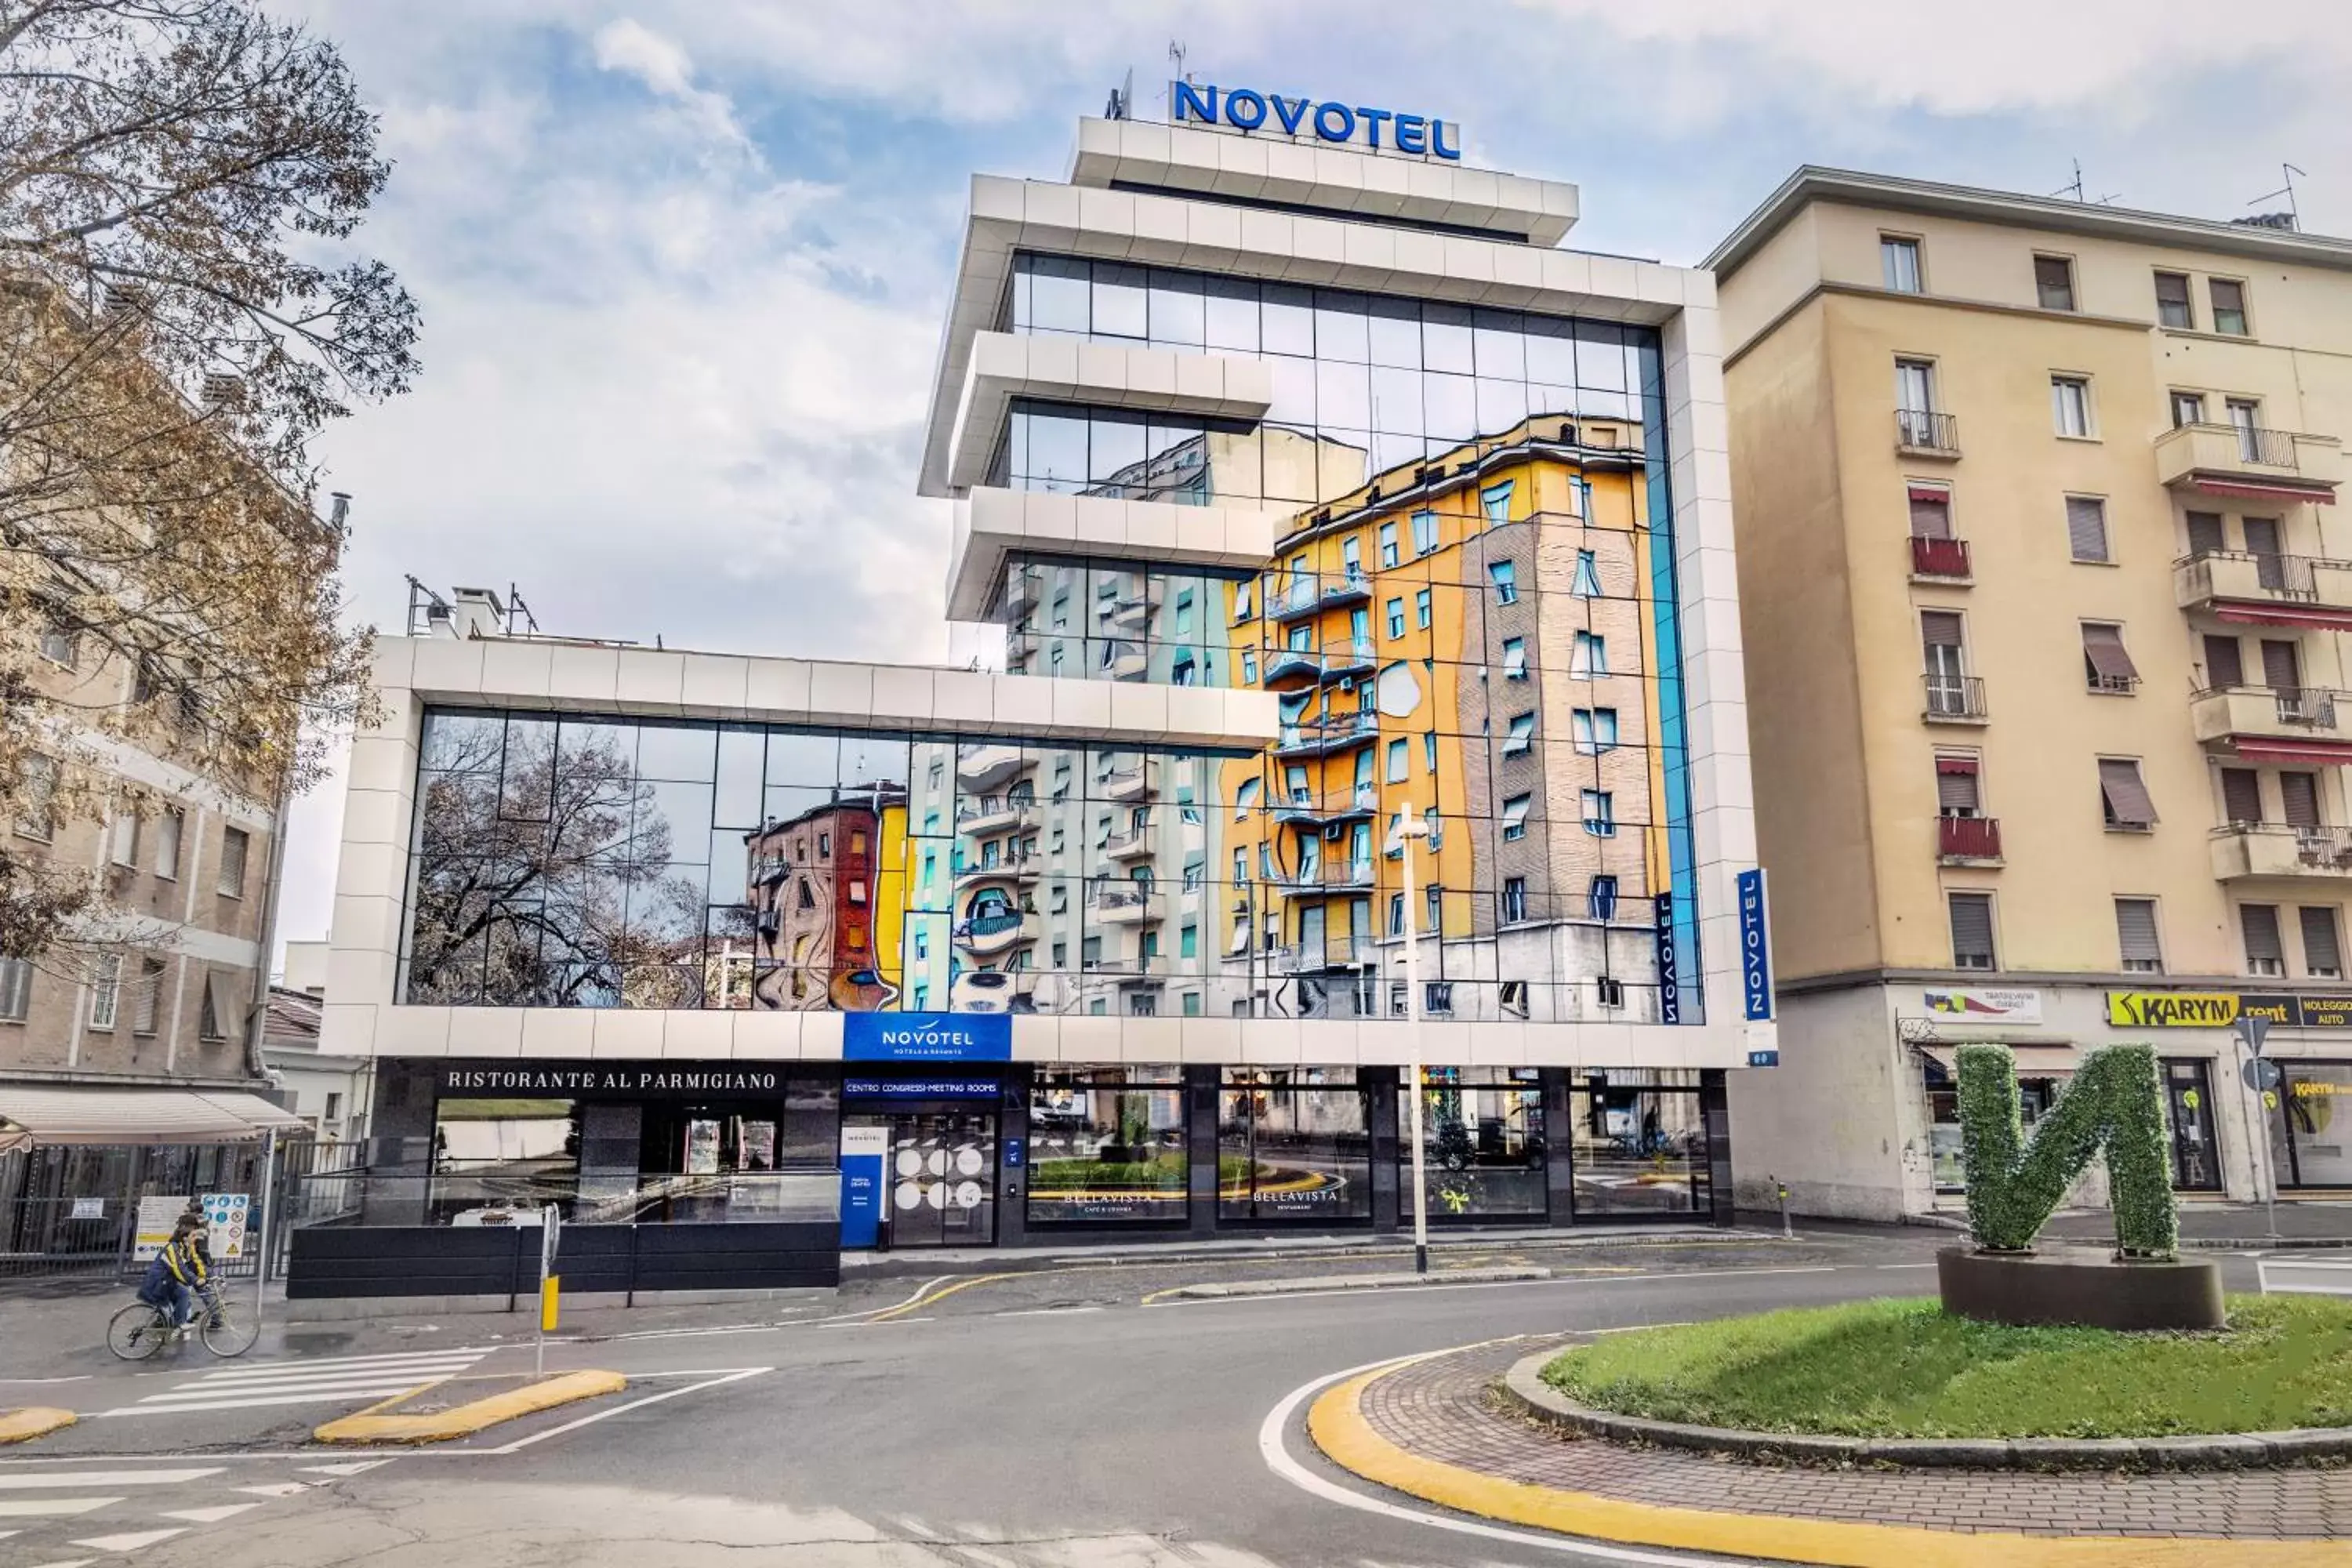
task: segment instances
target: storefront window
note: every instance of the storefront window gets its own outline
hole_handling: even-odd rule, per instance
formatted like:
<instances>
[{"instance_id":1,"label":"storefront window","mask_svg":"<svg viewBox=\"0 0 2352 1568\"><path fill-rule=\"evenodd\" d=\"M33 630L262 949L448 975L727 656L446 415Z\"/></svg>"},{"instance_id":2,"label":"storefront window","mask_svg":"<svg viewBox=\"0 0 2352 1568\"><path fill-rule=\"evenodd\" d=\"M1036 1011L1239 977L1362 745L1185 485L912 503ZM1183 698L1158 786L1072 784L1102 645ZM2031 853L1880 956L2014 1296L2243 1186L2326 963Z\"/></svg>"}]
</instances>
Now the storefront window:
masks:
<instances>
[{"instance_id":1,"label":"storefront window","mask_svg":"<svg viewBox=\"0 0 2352 1568\"><path fill-rule=\"evenodd\" d=\"M1950 1069L1932 1057L1925 1063L1925 1088L1929 1115L1929 1136L1932 1180L1937 1194L1958 1194L1966 1191L1966 1169L1956 1080ZM2028 1134L2055 1100L2060 1080L2045 1078L2018 1079L2021 1122Z\"/></svg>"},{"instance_id":2,"label":"storefront window","mask_svg":"<svg viewBox=\"0 0 2352 1568\"><path fill-rule=\"evenodd\" d=\"M2352 1188L2352 1063L2281 1061L2283 1079L2277 1093L2278 1106L2270 1118L2273 1152L2280 1185L2305 1188Z\"/></svg>"},{"instance_id":3,"label":"storefront window","mask_svg":"<svg viewBox=\"0 0 2352 1568\"><path fill-rule=\"evenodd\" d=\"M1423 1142L1427 1211L1433 1218L1542 1217L1547 1212L1543 1101L1535 1069L1433 1068L1423 1069ZM1400 1123L1401 1188L1410 1207L1409 1131Z\"/></svg>"},{"instance_id":4,"label":"storefront window","mask_svg":"<svg viewBox=\"0 0 2352 1568\"><path fill-rule=\"evenodd\" d=\"M1357 1085L1355 1069L1346 1068L1227 1068L1220 1102L1219 1217L1245 1220L1370 1218L1371 1211L1369 1114L1365 1090Z\"/></svg>"},{"instance_id":5,"label":"storefront window","mask_svg":"<svg viewBox=\"0 0 2352 1568\"><path fill-rule=\"evenodd\" d=\"M1071 1066L1042 1068L1032 1088L1029 1129L1027 1215L1031 1225L1182 1222L1187 1215L1188 1159L1181 1070L1173 1066Z\"/></svg>"},{"instance_id":6,"label":"storefront window","mask_svg":"<svg viewBox=\"0 0 2352 1568\"><path fill-rule=\"evenodd\" d=\"M512 1223L514 1216L552 1203L569 1212L578 1187L581 1145L580 1107L570 1100L511 1099L443 1099L437 1106L428 1222L460 1226Z\"/></svg>"},{"instance_id":7,"label":"storefront window","mask_svg":"<svg viewBox=\"0 0 2352 1568\"><path fill-rule=\"evenodd\" d=\"M1686 1069L1614 1069L1590 1077L1571 1091L1571 1154L1575 1210L1580 1217L1691 1213L1704 1209L1708 1203L1706 1144L1696 1072Z\"/></svg>"}]
</instances>

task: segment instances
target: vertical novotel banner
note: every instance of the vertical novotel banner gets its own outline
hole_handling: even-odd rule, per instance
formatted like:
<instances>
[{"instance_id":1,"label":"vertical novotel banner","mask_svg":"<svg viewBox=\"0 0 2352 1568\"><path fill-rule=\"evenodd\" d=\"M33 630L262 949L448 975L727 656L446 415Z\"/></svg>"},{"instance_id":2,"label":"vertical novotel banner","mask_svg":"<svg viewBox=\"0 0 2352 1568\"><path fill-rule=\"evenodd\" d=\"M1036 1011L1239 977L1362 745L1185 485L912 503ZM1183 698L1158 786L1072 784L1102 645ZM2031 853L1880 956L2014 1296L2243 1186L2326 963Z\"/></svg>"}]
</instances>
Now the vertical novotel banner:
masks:
<instances>
[{"instance_id":1,"label":"vertical novotel banner","mask_svg":"<svg viewBox=\"0 0 2352 1568\"><path fill-rule=\"evenodd\" d=\"M1672 896L1662 892L1655 899L1654 924L1660 996L1660 1023L1669 1025L1681 1023L1680 994Z\"/></svg>"},{"instance_id":2,"label":"vertical novotel banner","mask_svg":"<svg viewBox=\"0 0 2352 1568\"><path fill-rule=\"evenodd\" d=\"M1010 1014L852 1012L844 1015L844 1060L855 1061L941 1062L1011 1060L1012 1022Z\"/></svg>"},{"instance_id":3,"label":"vertical novotel banner","mask_svg":"<svg viewBox=\"0 0 2352 1568\"><path fill-rule=\"evenodd\" d=\"M843 1126L840 1135L841 1200L840 1204L841 1246L845 1248L867 1248L876 1245L885 1182L884 1165L889 1152L890 1131L885 1126Z\"/></svg>"},{"instance_id":4,"label":"vertical novotel banner","mask_svg":"<svg viewBox=\"0 0 2352 1568\"><path fill-rule=\"evenodd\" d=\"M1739 872L1736 879L1744 1016L1748 1020L1769 1020L1772 1016L1773 1001L1765 871L1759 868Z\"/></svg>"},{"instance_id":5,"label":"vertical novotel banner","mask_svg":"<svg viewBox=\"0 0 2352 1568\"><path fill-rule=\"evenodd\" d=\"M1178 123L1223 124L1244 132L1273 131L1294 138L1310 135L1320 141L1449 161L1461 160L1459 123L1417 114L1280 95L1179 81L1171 83L1171 119Z\"/></svg>"}]
</instances>

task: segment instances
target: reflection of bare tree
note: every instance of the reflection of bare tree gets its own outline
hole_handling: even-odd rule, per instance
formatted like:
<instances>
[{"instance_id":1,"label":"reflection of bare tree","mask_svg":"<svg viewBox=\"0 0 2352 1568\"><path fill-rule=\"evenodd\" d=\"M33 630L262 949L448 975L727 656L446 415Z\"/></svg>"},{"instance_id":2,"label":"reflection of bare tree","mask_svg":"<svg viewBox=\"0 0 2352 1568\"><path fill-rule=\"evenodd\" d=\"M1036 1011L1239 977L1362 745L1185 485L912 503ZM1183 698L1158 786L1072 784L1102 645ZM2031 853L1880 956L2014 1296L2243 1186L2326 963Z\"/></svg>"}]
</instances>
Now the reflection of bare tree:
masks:
<instances>
[{"instance_id":1,"label":"reflection of bare tree","mask_svg":"<svg viewBox=\"0 0 2352 1568\"><path fill-rule=\"evenodd\" d=\"M698 1005L703 896L691 879L672 873L671 827L655 807L655 795L607 735L589 727L565 728L560 750L553 726L517 722L508 727L502 773L499 729L457 730L441 750L424 783L407 994L410 1004L488 1002L499 1005L673 1006Z\"/></svg>"}]
</instances>

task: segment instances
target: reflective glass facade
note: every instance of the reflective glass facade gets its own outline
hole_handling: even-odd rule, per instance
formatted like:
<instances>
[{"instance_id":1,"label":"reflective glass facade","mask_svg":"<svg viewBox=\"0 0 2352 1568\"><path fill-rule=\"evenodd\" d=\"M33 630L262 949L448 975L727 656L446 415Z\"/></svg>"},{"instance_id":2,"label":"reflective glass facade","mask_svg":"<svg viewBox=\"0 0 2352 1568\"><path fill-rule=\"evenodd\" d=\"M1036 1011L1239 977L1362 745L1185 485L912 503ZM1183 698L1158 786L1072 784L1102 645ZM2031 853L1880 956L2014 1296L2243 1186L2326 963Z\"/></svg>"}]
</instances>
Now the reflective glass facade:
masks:
<instances>
[{"instance_id":1,"label":"reflective glass facade","mask_svg":"<svg viewBox=\"0 0 2352 1568\"><path fill-rule=\"evenodd\" d=\"M1248 607L1255 592L1255 573L1212 574L1103 561L1017 558L1008 565L1003 604L1008 621L1006 667L1008 673L1183 686L1227 687L1255 683L1255 667L1240 660L1233 634L1236 613Z\"/></svg>"}]
</instances>

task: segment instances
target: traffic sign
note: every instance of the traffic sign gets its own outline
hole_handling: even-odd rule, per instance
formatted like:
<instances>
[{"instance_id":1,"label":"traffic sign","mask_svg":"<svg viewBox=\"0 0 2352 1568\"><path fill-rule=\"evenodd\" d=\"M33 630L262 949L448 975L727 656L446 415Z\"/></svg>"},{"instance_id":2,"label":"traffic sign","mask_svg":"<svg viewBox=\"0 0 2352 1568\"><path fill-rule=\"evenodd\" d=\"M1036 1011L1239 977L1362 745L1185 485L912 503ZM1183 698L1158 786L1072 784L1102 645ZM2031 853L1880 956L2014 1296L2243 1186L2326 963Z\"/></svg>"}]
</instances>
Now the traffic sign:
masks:
<instances>
[{"instance_id":1,"label":"traffic sign","mask_svg":"<svg viewBox=\"0 0 2352 1568\"><path fill-rule=\"evenodd\" d=\"M2250 1051L2257 1057L2261 1055L2272 1025L2272 1020L2260 1015L2242 1013L2234 1023L2233 1030L2247 1045Z\"/></svg>"},{"instance_id":2,"label":"traffic sign","mask_svg":"<svg viewBox=\"0 0 2352 1568\"><path fill-rule=\"evenodd\" d=\"M2242 1064L2242 1075L2248 1088L2259 1091L2267 1092L2277 1089L2284 1076L2278 1062L2264 1058L2255 1057Z\"/></svg>"}]
</instances>

